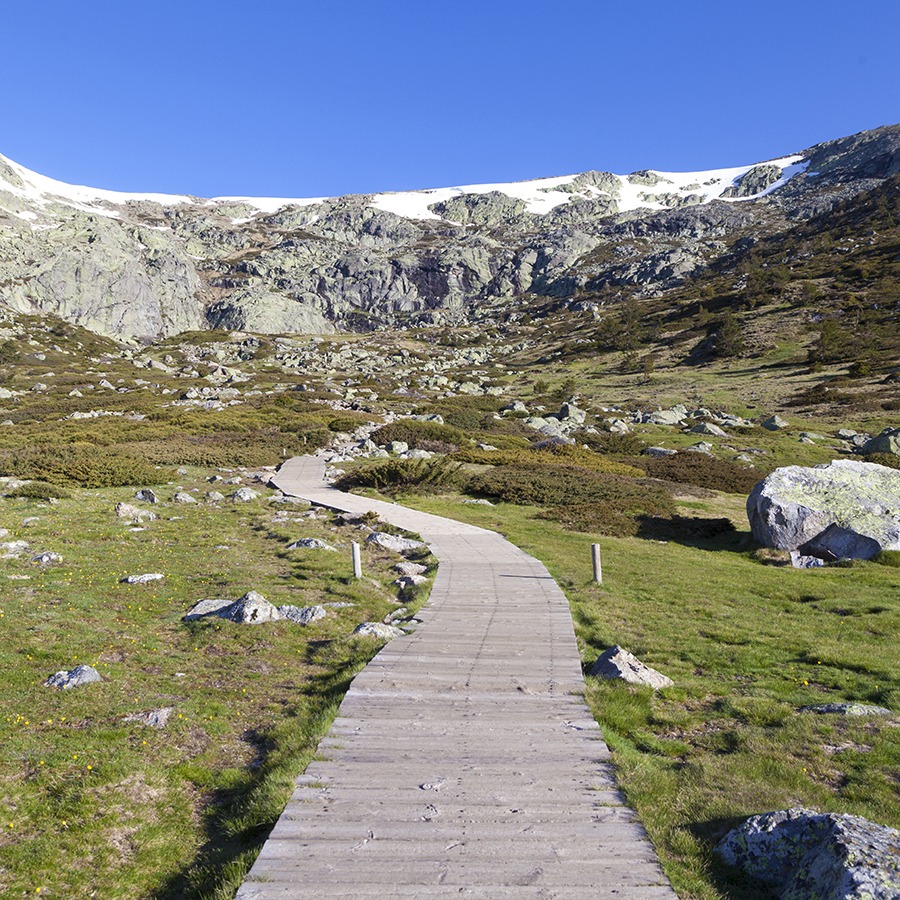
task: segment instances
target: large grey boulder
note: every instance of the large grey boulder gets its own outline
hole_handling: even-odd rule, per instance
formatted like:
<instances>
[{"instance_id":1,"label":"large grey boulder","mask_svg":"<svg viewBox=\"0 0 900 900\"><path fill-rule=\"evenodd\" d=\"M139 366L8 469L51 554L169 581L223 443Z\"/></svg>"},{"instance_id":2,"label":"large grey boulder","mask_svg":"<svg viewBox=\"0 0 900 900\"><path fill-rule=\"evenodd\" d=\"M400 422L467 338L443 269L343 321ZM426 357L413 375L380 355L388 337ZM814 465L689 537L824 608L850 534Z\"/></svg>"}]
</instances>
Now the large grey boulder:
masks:
<instances>
[{"instance_id":1,"label":"large grey boulder","mask_svg":"<svg viewBox=\"0 0 900 900\"><path fill-rule=\"evenodd\" d=\"M896 900L900 895L900 832L856 816L841 814L820 814L804 809L788 809L751 817L726 835L716 848L716 852L727 864L738 867L752 878L775 889L780 900Z\"/></svg>"},{"instance_id":2,"label":"large grey boulder","mask_svg":"<svg viewBox=\"0 0 900 900\"><path fill-rule=\"evenodd\" d=\"M651 687L655 690L675 684L670 678L646 665L628 651L618 646L614 646L598 657L590 671L589 675L611 679L618 679L634 684Z\"/></svg>"},{"instance_id":3,"label":"large grey boulder","mask_svg":"<svg viewBox=\"0 0 900 900\"><path fill-rule=\"evenodd\" d=\"M748 497L747 512L754 538L765 546L786 550L796 550L827 559L850 558L872 559L880 550L900 550L900 470L852 460L839 460L825 465L810 467L791 466L778 469L755 486Z\"/></svg>"},{"instance_id":4,"label":"large grey boulder","mask_svg":"<svg viewBox=\"0 0 900 900\"><path fill-rule=\"evenodd\" d=\"M900 427L895 428L886 428L878 435L867 441L862 447L862 452L866 454L877 453L887 453L900 456Z\"/></svg>"}]
</instances>

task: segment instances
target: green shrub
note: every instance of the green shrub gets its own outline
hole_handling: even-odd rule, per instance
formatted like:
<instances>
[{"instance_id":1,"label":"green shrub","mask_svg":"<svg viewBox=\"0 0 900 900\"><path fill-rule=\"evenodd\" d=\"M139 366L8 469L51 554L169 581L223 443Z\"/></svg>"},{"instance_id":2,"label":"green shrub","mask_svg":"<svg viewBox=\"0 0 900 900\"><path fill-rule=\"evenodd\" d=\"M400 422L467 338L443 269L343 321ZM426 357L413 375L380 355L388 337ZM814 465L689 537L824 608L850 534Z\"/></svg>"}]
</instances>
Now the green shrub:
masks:
<instances>
[{"instance_id":1,"label":"green shrub","mask_svg":"<svg viewBox=\"0 0 900 900\"><path fill-rule=\"evenodd\" d=\"M97 488L117 486L157 484L166 480L168 473L151 465L141 458L85 444L78 444L54 448L36 447L11 453L0 464L5 474L47 482L54 485L77 485L88 488Z\"/></svg>"},{"instance_id":2,"label":"green shrub","mask_svg":"<svg viewBox=\"0 0 900 900\"><path fill-rule=\"evenodd\" d=\"M633 456L640 454L647 444L634 434L599 433L595 434L580 435L579 439L592 450L598 453Z\"/></svg>"},{"instance_id":3,"label":"green shrub","mask_svg":"<svg viewBox=\"0 0 900 900\"><path fill-rule=\"evenodd\" d=\"M503 465L474 477L469 486L470 491L485 494L507 502L528 505L568 508L584 504L609 504L627 516L642 514L666 515L674 511L673 501L669 494L659 486L618 475L599 472L584 467L551 465Z\"/></svg>"},{"instance_id":4,"label":"green shrub","mask_svg":"<svg viewBox=\"0 0 900 900\"><path fill-rule=\"evenodd\" d=\"M376 465L357 469L340 478L336 484L342 490L361 487L373 488L381 492L390 494L405 491L428 493L462 489L467 484L469 477L458 463L452 461L445 457L433 459L413 460L387 460Z\"/></svg>"},{"instance_id":5,"label":"green shrub","mask_svg":"<svg viewBox=\"0 0 900 900\"><path fill-rule=\"evenodd\" d=\"M18 487L6 494L6 498L14 498L37 499L41 500L70 498L71 494L68 491L55 485L42 481L32 481L24 485Z\"/></svg>"},{"instance_id":6,"label":"green shrub","mask_svg":"<svg viewBox=\"0 0 900 900\"><path fill-rule=\"evenodd\" d=\"M719 459L695 452L680 452L672 456L658 458L642 457L628 461L644 470L648 476L677 483L692 485L710 490L716 490L730 493L747 494L768 473L729 461Z\"/></svg>"},{"instance_id":7,"label":"green shrub","mask_svg":"<svg viewBox=\"0 0 900 900\"><path fill-rule=\"evenodd\" d=\"M894 568L900 568L900 551L894 550L882 550L874 559L875 562L882 565Z\"/></svg>"},{"instance_id":8,"label":"green shrub","mask_svg":"<svg viewBox=\"0 0 900 900\"><path fill-rule=\"evenodd\" d=\"M590 469L594 471L625 476L641 477L645 474L641 469L618 461L614 461L598 454L573 445L549 444L540 448L500 449L493 451L466 449L454 454L454 459L464 462L482 465L542 466L546 465L565 466L576 466Z\"/></svg>"},{"instance_id":9,"label":"green shrub","mask_svg":"<svg viewBox=\"0 0 900 900\"><path fill-rule=\"evenodd\" d=\"M864 461L896 469L900 469L900 456L892 453L871 453L864 456Z\"/></svg>"},{"instance_id":10,"label":"green shrub","mask_svg":"<svg viewBox=\"0 0 900 900\"><path fill-rule=\"evenodd\" d=\"M560 523L565 529L587 533L595 533L620 537L635 536L639 529L639 522L637 517L624 514L613 501L604 503L577 504L554 507L541 512L538 517Z\"/></svg>"},{"instance_id":11,"label":"green shrub","mask_svg":"<svg viewBox=\"0 0 900 900\"><path fill-rule=\"evenodd\" d=\"M352 433L359 427L369 421L368 417L364 416L358 416L344 415L333 418L329 421L327 426L330 431L336 433Z\"/></svg>"},{"instance_id":12,"label":"green shrub","mask_svg":"<svg viewBox=\"0 0 900 900\"><path fill-rule=\"evenodd\" d=\"M395 441L401 441L416 449L428 449L427 442L439 442L443 447L451 446L455 449L459 447L471 445L470 436L460 429L434 422L426 422L415 420L401 420L381 427L373 433L372 439L376 444L383 445Z\"/></svg>"}]
</instances>

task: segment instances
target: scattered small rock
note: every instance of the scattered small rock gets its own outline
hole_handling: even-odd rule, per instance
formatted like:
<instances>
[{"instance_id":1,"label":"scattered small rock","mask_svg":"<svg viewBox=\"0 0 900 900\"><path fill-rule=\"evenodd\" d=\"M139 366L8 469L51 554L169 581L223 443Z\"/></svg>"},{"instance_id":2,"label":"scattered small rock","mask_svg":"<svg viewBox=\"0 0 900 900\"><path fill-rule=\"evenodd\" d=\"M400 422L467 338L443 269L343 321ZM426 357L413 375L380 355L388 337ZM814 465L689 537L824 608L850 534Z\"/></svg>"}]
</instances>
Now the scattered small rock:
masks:
<instances>
[{"instance_id":1,"label":"scattered small rock","mask_svg":"<svg viewBox=\"0 0 900 900\"><path fill-rule=\"evenodd\" d=\"M120 579L120 583L125 583L131 585L144 584L163 579L165 575L158 573L145 573L147 574L133 575L129 575Z\"/></svg>"},{"instance_id":2,"label":"scattered small rock","mask_svg":"<svg viewBox=\"0 0 900 900\"><path fill-rule=\"evenodd\" d=\"M331 551L336 552L336 548L321 539L309 537L311 538L302 538L288 545L287 549L314 549Z\"/></svg>"},{"instance_id":3,"label":"scattered small rock","mask_svg":"<svg viewBox=\"0 0 900 900\"><path fill-rule=\"evenodd\" d=\"M404 576L408 576L423 575L427 570L426 566L416 563L408 561L403 561L393 565L393 570Z\"/></svg>"},{"instance_id":4,"label":"scattered small rock","mask_svg":"<svg viewBox=\"0 0 900 900\"><path fill-rule=\"evenodd\" d=\"M135 495L136 499L153 504L158 503L158 499L155 493L150 489L141 489Z\"/></svg>"},{"instance_id":5,"label":"scattered small rock","mask_svg":"<svg viewBox=\"0 0 900 900\"><path fill-rule=\"evenodd\" d=\"M246 487L241 487L231 495L232 501L237 503L242 502L249 502L259 498L259 493L250 488ZM227 480L226 483L230 483Z\"/></svg>"},{"instance_id":6,"label":"scattered small rock","mask_svg":"<svg viewBox=\"0 0 900 900\"><path fill-rule=\"evenodd\" d=\"M186 491L178 491L173 498L173 502L185 504L196 504L197 502L196 498Z\"/></svg>"},{"instance_id":7,"label":"scattered small rock","mask_svg":"<svg viewBox=\"0 0 900 900\"><path fill-rule=\"evenodd\" d=\"M218 491L213 490L206 493L206 499L210 502L219 502L224 501L225 498L223 494Z\"/></svg>"},{"instance_id":8,"label":"scattered small rock","mask_svg":"<svg viewBox=\"0 0 900 900\"><path fill-rule=\"evenodd\" d=\"M789 423L784 420L777 415L773 415L761 421L759 424L764 428L771 431L775 431L782 430L789 427Z\"/></svg>"},{"instance_id":9,"label":"scattered small rock","mask_svg":"<svg viewBox=\"0 0 900 900\"><path fill-rule=\"evenodd\" d=\"M618 646L614 646L598 657L588 674L609 679L620 679L633 684L650 686L655 690L675 684L670 678L644 664L636 657L628 651Z\"/></svg>"},{"instance_id":10,"label":"scattered small rock","mask_svg":"<svg viewBox=\"0 0 900 900\"><path fill-rule=\"evenodd\" d=\"M165 707L145 712L135 713L125 716L124 721L130 723L141 724L150 727L162 729L166 727L172 712L174 711L174 707Z\"/></svg>"},{"instance_id":11,"label":"scattered small rock","mask_svg":"<svg viewBox=\"0 0 900 900\"><path fill-rule=\"evenodd\" d=\"M98 671L89 665L79 665L71 670L61 670L52 675L44 682L45 686L66 690L91 683L103 681Z\"/></svg>"},{"instance_id":12,"label":"scattered small rock","mask_svg":"<svg viewBox=\"0 0 900 900\"><path fill-rule=\"evenodd\" d=\"M893 715L892 711L883 707L853 702L834 702L830 703L801 707L801 711L813 712L819 714L833 714L856 717L861 716L889 716Z\"/></svg>"},{"instance_id":13,"label":"scattered small rock","mask_svg":"<svg viewBox=\"0 0 900 900\"><path fill-rule=\"evenodd\" d=\"M46 565L63 562L63 558L61 554L51 551L46 551L33 557L32 562L42 565Z\"/></svg>"},{"instance_id":14,"label":"scattered small rock","mask_svg":"<svg viewBox=\"0 0 900 900\"><path fill-rule=\"evenodd\" d=\"M377 638L381 640L389 640L395 637L403 636L404 632L400 629L394 626L379 622L364 622L357 626L352 633L353 636L366 638L371 637Z\"/></svg>"},{"instance_id":15,"label":"scattered small rock","mask_svg":"<svg viewBox=\"0 0 900 900\"><path fill-rule=\"evenodd\" d=\"M326 616L327 612L324 607L319 605L301 608L291 605L285 605L277 608L284 618L294 623L306 626Z\"/></svg>"},{"instance_id":16,"label":"scattered small rock","mask_svg":"<svg viewBox=\"0 0 900 900\"><path fill-rule=\"evenodd\" d=\"M118 502L115 507L115 513L117 517L128 520L131 524L138 524L144 521L152 521L156 519L156 515L151 511L139 508L124 502Z\"/></svg>"},{"instance_id":17,"label":"scattered small rock","mask_svg":"<svg viewBox=\"0 0 900 900\"><path fill-rule=\"evenodd\" d=\"M422 548L426 545L423 542L384 532L374 532L366 537L366 543L374 544L382 548L393 552L402 553Z\"/></svg>"},{"instance_id":18,"label":"scattered small rock","mask_svg":"<svg viewBox=\"0 0 900 900\"><path fill-rule=\"evenodd\" d=\"M18 556L29 549L29 544L23 540L14 540L0 543L0 558L13 558Z\"/></svg>"}]
</instances>

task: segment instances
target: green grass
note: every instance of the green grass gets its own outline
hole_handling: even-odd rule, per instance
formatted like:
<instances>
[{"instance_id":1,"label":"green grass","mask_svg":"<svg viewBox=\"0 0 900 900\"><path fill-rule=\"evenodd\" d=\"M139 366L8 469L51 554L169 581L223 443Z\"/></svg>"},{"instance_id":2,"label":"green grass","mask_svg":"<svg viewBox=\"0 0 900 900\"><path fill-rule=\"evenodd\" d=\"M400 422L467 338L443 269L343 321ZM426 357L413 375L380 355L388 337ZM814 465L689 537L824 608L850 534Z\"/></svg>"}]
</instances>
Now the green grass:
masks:
<instances>
[{"instance_id":1,"label":"green grass","mask_svg":"<svg viewBox=\"0 0 900 900\"><path fill-rule=\"evenodd\" d=\"M525 509L505 504L491 508L463 505L458 498L409 497L408 504L496 529L545 563L570 599L580 652L587 668L605 648L618 643L675 680L675 686L658 693L588 677L587 699L612 750L621 786L647 827L679 896L686 898L744 898L748 890L717 864L711 849L728 828L747 815L792 806L858 814L885 825L900 826L900 733L900 648L900 608L893 569L875 564L805 571L766 566L754 559L746 528L694 546L629 538L601 538L604 586L592 584L589 545L598 537L563 531ZM847 719L799 711L802 706L844 700L885 706L897 713L890 718ZM742 520L741 498L717 496L706 511Z\"/></svg>"},{"instance_id":2,"label":"green grass","mask_svg":"<svg viewBox=\"0 0 900 900\"><path fill-rule=\"evenodd\" d=\"M165 502L152 508L160 518L135 532L112 512L117 500L134 502L132 489L75 490L72 497L49 504L25 499L0 500L0 523L38 552L49 549L62 554L63 563L42 567L29 562L32 554L0 562L4 713L0 721L0 895L19 896L134 898L231 897L290 794L294 777L309 763L353 675L367 662L379 644L348 637L358 622L380 619L394 608L393 555L364 549L365 578L352 580L349 541L359 538L354 526L303 518L301 510L265 502L182 505ZM336 602L352 604L305 628L286 622L247 627L212 618L187 625L180 618L195 601L209 597L236 598L254 588L274 603L300 606ZM62 692L42 685L49 674L83 662L96 666L104 682ZM157 729L123 721L127 715L172 706L169 726ZM289 540L318 535L342 552L286 550ZM122 575L163 572L166 580L134 586L118 583ZM197 469L181 483L202 493L208 486ZM161 500L168 501L178 486L156 488Z\"/></svg>"}]
</instances>

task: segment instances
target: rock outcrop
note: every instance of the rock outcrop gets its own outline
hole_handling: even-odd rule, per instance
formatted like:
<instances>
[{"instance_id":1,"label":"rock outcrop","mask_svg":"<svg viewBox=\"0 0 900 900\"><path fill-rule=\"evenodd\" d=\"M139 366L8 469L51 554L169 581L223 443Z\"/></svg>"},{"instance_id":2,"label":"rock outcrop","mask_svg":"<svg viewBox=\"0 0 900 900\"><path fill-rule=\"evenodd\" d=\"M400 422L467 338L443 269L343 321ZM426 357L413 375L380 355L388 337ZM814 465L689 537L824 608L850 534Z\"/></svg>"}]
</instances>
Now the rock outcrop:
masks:
<instances>
[{"instance_id":1,"label":"rock outcrop","mask_svg":"<svg viewBox=\"0 0 900 900\"><path fill-rule=\"evenodd\" d=\"M641 297L678 284L728 252L728 237L745 228L770 235L788 230L793 220L821 212L890 178L900 167L900 126L892 126L815 146L786 160L750 166L731 182L719 173L697 173L696 184L687 184L663 173L644 171L625 176L593 171L570 177L519 184L285 202L279 209L264 201L117 194L49 182L0 157L0 305L24 313L49 313L107 335L155 338L211 327L271 333L309 333L468 321L523 294L581 303L580 295L617 287Z\"/></svg>"},{"instance_id":2,"label":"rock outcrop","mask_svg":"<svg viewBox=\"0 0 900 900\"><path fill-rule=\"evenodd\" d=\"M727 864L738 867L753 879L776 890L781 900L895 900L900 894L900 832L853 815L819 814L805 809L788 809L751 817L727 835L716 848L716 852Z\"/></svg>"}]
</instances>

